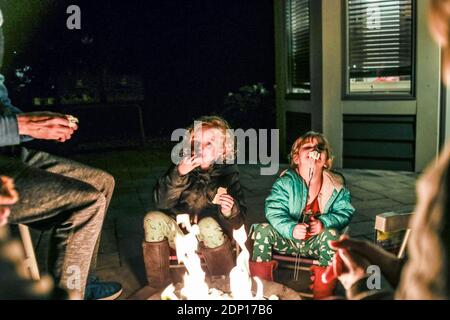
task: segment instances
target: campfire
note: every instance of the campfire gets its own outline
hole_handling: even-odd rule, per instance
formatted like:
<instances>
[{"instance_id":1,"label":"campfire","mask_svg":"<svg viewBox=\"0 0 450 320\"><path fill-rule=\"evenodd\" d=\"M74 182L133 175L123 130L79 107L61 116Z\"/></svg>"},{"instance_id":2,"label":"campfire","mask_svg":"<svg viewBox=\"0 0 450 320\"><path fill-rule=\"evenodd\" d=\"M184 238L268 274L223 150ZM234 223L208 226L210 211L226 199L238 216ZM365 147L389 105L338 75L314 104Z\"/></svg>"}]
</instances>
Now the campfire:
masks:
<instances>
[{"instance_id":1,"label":"campfire","mask_svg":"<svg viewBox=\"0 0 450 320\"><path fill-rule=\"evenodd\" d=\"M201 266L201 260L197 253L198 243L197 236L199 233L199 229L197 225L191 225L189 215L185 214L177 216L177 223L183 225L189 233L185 234L177 234L175 241L178 260L184 264L186 268L182 286L178 294L174 284L169 285L161 294L161 299L166 300L179 300L183 299L192 300L259 300L267 299L272 300L279 300L278 296L273 294L267 297L264 294L264 287L263 282L257 277L252 277L256 283L256 291L252 290L252 278L250 275L249 264L250 254L245 245L247 239L247 235L244 226L233 232L233 237L241 249L236 261L236 265L231 271L229 275L229 290L223 291L216 287L212 287L207 283L206 275Z\"/></svg>"}]
</instances>

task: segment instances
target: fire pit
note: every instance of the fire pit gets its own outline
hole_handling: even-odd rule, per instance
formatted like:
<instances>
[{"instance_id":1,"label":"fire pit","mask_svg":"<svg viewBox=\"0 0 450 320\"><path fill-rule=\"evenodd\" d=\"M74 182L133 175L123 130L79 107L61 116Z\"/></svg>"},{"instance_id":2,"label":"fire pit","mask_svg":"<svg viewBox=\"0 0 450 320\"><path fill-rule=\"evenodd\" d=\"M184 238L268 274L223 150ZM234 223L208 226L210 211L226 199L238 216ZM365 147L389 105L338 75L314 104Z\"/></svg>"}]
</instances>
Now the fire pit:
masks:
<instances>
[{"instance_id":1,"label":"fire pit","mask_svg":"<svg viewBox=\"0 0 450 320\"><path fill-rule=\"evenodd\" d=\"M207 278L205 273L202 268L200 258L197 253L198 243L197 236L199 233L199 229L197 225L191 225L189 215L185 214L181 214L177 216L177 223L183 225L189 233L185 234L177 234L175 241L178 261L182 262L186 268L186 272L182 283L172 284L163 290L151 296L149 299L177 300L258 300L301 299L299 295L294 291L278 283L266 281L250 276L249 265L250 254L245 245L248 238L243 225L239 230L233 230L233 237L241 249L236 261L236 266L230 271L229 275L221 277Z\"/></svg>"},{"instance_id":2,"label":"fire pit","mask_svg":"<svg viewBox=\"0 0 450 320\"><path fill-rule=\"evenodd\" d=\"M280 300L300 300L302 299L299 293L279 283L263 280L261 280L263 287L263 295L264 299L269 299L272 295L272 297L276 297ZM230 287L230 280L229 276L224 276L222 277L207 278L206 281L209 287L209 288L213 288L222 292L225 293L224 300L226 297L231 292ZM182 281L174 285L174 294L178 297L180 297L180 292L183 286ZM148 298L148 300L160 300L164 290L160 290L159 292L155 293ZM252 291L255 293L257 289L255 281L253 282Z\"/></svg>"}]
</instances>

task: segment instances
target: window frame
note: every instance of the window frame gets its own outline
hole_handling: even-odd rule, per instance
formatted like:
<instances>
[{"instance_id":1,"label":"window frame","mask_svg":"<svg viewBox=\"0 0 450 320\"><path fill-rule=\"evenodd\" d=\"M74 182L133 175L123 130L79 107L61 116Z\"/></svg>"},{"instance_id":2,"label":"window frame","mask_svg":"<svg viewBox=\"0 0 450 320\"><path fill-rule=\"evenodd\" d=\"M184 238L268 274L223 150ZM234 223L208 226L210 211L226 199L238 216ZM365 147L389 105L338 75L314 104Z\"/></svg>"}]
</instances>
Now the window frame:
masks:
<instances>
[{"instance_id":1,"label":"window frame","mask_svg":"<svg viewBox=\"0 0 450 320\"><path fill-rule=\"evenodd\" d=\"M350 93L350 77L348 65L349 65L349 43L348 2L349 0L342 0L342 19L343 23L342 36L343 41L342 54L342 100L369 100L386 101L391 100L396 101L403 100L407 101L416 100L416 88L417 84L416 79L417 33L417 20L418 16L417 9L417 0L412 0L412 30L411 49L412 54L411 61L412 65L411 74L411 90L407 93L374 93L370 92L364 93Z\"/></svg>"},{"instance_id":2,"label":"window frame","mask_svg":"<svg viewBox=\"0 0 450 320\"><path fill-rule=\"evenodd\" d=\"M291 45L292 41L292 36L291 29L287 27L288 23L290 19L290 12L287 11L287 7L291 2L293 0L286 0L285 4L283 5L284 29L285 38L284 41L285 50L284 63L286 69L285 76L285 81L286 85L285 90L285 99L290 100L303 100L307 101L311 100L312 88L311 77L312 79L311 61L312 57L311 50L311 0L307 0L309 9L308 16L309 14L309 62L310 67L309 69L310 93L296 93L292 92L293 88L292 83L291 71L292 55Z\"/></svg>"}]
</instances>

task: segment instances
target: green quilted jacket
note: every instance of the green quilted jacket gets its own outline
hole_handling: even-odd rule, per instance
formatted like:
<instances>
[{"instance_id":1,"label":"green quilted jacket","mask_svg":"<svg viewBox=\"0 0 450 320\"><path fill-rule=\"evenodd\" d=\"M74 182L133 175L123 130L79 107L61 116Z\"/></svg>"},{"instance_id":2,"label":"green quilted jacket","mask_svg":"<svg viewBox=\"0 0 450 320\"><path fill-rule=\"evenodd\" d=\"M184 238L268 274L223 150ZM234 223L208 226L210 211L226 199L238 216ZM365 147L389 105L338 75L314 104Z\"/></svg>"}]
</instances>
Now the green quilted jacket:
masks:
<instances>
[{"instance_id":1,"label":"green quilted jacket","mask_svg":"<svg viewBox=\"0 0 450 320\"><path fill-rule=\"evenodd\" d=\"M270 224L284 237L289 239L293 239L293 229L301 220L301 215L306 205L307 199L307 185L301 176L295 170L289 169L277 179L272 188L271 193L265 200L265 215ZM325 228L330 229L343 230L350 222L355 210L351 203L350 192L344 186L342 177L327 170L323 171L323 181L321 190L318 196L319 206L321 214L319 217Z\"/></svg>"}]
</instances>

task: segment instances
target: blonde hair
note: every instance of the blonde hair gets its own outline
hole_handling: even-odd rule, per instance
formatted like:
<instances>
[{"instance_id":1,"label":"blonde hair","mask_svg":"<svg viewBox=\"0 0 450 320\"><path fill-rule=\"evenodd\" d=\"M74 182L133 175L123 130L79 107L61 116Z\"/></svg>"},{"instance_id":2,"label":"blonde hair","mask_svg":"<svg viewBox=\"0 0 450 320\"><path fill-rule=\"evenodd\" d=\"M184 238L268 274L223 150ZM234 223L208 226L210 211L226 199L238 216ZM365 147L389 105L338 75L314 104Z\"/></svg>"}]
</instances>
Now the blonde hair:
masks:
<instances>
[{"instance_id":1,"label":"blonde hair","mask_svg":"<svg viewBox=\"0 0 450 320\"><path fill-rule=\"evenodd\" d=\"M449 190L450 145L448 145L437 161L430 166L419 180L416 187L418 201L416 205L415 212L410 227L412 231L408 246L408 253L409 259L402 272L400 285L395 297L399 299L449 299L449 247L448 238L450 217Z\"/></svg>"},{"instance_id":2,"label":"blonde hair","mask_svg":"<svg viewBox=\"0 0 450 320\"><path fill-rule=\"evenodd\" d=\"M436 42L438 42L442 47L442 67L443 79L448 86L450 83L450 32L449 27L450 21L450 0L431 0L430 3L428 15L429 15L429 25L430 31Z\"/></svg>"},{"instance_id":3,"label":"blonde hair","mask_svg":"<svg viewBox=\"0 0 450 320\"><path fill-rule=\"evenodd\" d=\"M235 160L236 154L236 140L232 130L230 126L226 120L221 117L217 116L202 116L194 121L192 125L187 128L187 139L189 139L189 151L185 150L185 154L190 152L193 150L192 146L194 134L193 134L196 129L195 123L201 122L201 128L210 129L215 129L219 131L222 136L223 140L223 149L224 151L222 159L225 163L229 163Z\"/></svg>"},{"instance_id":4,"label":"blonde hair","mask_svg":"<svg viewBox=\"0 0 450 320\"><path fill-rule=\"evenodd\" d=\"M290 167L293 169L297 169L298 166L295 162L298 156L299 151L302 146L315 138L319 144L322 144L327 155L326 166L327 169L331 170L332 168L334 158L331 147L328 141L323 134L313 131L309 131L297 139L292 146L289 156Z\"/></svg>"}]
</instances>

